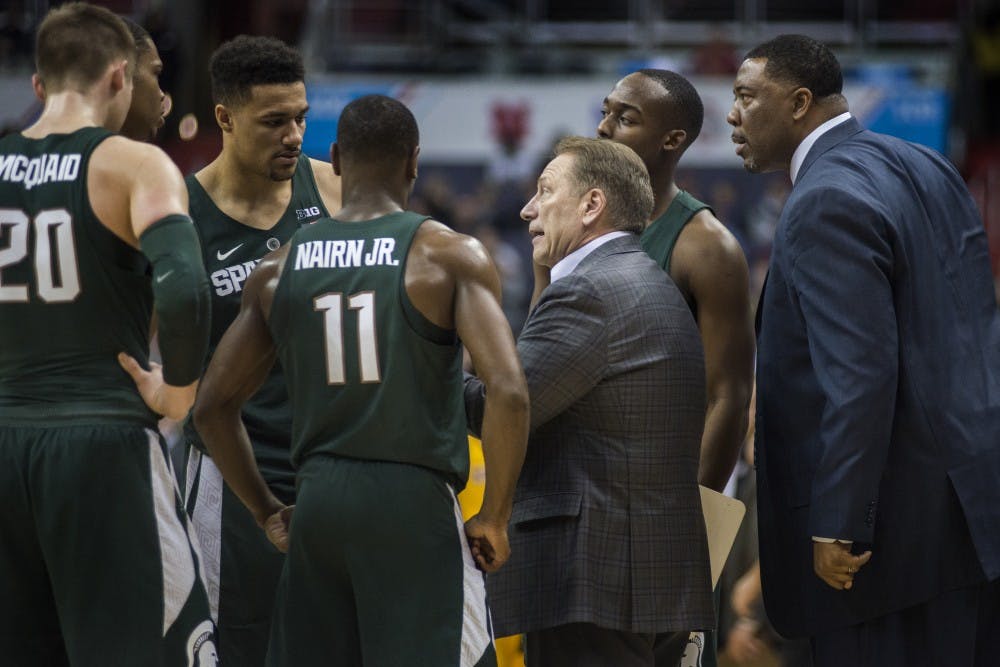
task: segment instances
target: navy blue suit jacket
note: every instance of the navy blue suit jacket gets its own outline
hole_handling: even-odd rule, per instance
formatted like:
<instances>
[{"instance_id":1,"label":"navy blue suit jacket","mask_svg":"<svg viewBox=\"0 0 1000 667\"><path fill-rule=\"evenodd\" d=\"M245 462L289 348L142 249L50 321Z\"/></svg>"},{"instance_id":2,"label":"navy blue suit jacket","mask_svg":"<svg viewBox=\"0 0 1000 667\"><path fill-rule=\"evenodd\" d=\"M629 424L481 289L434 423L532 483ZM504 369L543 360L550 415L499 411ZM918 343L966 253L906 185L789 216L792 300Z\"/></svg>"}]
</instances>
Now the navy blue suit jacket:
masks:
<instances>
[{"instance_id":1,"label":"navy blue suit jacket","mask_svg":"<svg viewBox=\"0 0 1000 667\"><path fill-rule=\"evenodd\" d=\"M924 147L863 130L853 118L823 135L809 151L778 224L768 280L762 296L758 340L757 456L761 562L766 609L777 630L787 636L802 636L852 624L927 601L942 591L1000 577L1000 325L982 220L960 176L942 156ZM856 576L853 591L835 591L813 573L811 536L854 540L856 553L871 548L872 559Z\"/></svg>"}]
</instances>

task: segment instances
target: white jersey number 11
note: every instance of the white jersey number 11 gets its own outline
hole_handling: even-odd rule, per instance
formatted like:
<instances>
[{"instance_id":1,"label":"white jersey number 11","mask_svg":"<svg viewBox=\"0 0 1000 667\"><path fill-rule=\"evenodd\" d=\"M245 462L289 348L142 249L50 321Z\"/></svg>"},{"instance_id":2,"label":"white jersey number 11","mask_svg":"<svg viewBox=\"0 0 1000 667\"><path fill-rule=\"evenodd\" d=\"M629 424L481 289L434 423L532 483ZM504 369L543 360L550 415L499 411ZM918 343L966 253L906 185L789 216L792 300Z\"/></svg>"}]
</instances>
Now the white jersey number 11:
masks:
<instances>
[{"instance_id":1,"label":"white jersey number 11","mask_svg":"<svg viewBox=\"0 0 1000 667\"><path fill-rule=\"evenodd\" d=\"M332 385L346 384L344 352L343 307L343 295L339 293L327 293L314 299L314 310L324 312L324 331L326 366L328 383ZM357 320L358 359L362 383L379 383L380 378L375 321L374 292L368 291L351 295L347 300L348 308L358 311Z\"/></svg>"}]
</instances>

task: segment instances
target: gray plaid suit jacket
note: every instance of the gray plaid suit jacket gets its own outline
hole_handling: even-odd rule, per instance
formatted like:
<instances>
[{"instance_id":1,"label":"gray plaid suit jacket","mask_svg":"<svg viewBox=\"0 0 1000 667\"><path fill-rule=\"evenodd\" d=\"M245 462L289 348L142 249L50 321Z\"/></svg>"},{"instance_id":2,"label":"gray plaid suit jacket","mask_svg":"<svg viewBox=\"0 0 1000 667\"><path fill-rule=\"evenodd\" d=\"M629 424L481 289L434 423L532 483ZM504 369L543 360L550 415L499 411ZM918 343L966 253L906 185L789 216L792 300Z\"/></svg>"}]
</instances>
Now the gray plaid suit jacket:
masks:
<instances>
[{"instance_id":1,"label":"gray plaid suit jacket","mask_svg":"<svg viewBox=\"0 0 1000 667\"><path fill-rule=\"evenodd\" d=\"M704 364L699 334L686 303L665 272L643 252L635 235L606 242L586 257L570 275L549 285L527 320L517 344L530 389L532 429L525 462L517 487L510 531L512 556L499 572L486 577L497 637L576 622L589 622L606 628L641 633L684 631L714 626L707 541L696 479L705 409ZM466 381L466 400L471 430L478 434L482 415L482 384L470 375Z\"/></svg>"}]
</instances>

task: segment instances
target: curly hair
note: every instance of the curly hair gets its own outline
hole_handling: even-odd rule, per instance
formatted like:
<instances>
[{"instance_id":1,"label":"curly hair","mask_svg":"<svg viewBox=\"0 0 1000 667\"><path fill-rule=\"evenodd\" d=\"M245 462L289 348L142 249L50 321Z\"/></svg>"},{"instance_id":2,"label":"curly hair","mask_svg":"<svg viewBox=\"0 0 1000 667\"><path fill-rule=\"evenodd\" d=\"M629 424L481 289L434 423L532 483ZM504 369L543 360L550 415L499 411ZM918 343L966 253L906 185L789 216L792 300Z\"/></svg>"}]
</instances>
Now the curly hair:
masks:
<instances>
[{"instance_id":1,"label":"curly hair","mask_svg":"<svg viewBox=\"0 0 1000 667\"><path fill-rule=\"evenodd\" d=\"M303 60L300 53L280 40L271 37L240 35L220 45L213 54L210 61L211 86L213 102L229 106L239 106L249 101L252 87L258 85L298 83L304 81L305 71Z\"/></svg>"}]
</instances>

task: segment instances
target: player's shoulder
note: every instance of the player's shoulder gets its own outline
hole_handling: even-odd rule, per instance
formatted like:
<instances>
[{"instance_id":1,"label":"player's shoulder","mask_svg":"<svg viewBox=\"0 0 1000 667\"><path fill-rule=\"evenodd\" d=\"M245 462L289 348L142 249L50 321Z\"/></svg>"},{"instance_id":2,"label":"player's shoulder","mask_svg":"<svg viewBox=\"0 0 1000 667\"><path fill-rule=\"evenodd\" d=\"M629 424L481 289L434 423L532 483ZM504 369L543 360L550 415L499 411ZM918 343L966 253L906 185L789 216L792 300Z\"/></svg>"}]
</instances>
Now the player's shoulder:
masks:
<instances>
[{"instance_id":1,"label":"player's shoulder","mask_svg":"<svg viewBox=\"0 0 1000 667\"><path fill-rule=\"evenodd\" d=\"M339 192L339 176L336 175L330 162L308 157L308 163L316 182L322 186L329 186L336 185Z\"/></svg>"},{"instance_id":2,"label":"player's shoulder","mask_svg":"<svg viewBox=\"0 0 1000 667\"><path fill-rule=\"evenodd\" d=\"M250 273L244 286L244 291L248 293L255 293L268 290L272 293L283 271L285 263L290 251L290 244L285 244L267 254L261 259Z\"/></svg>"},{"instance_id":3,"label":"player's shoulder","mask_svg":"<svg viewBox=\"0 0 1000 667\"><path fill-rule=\"evenodd\" d=\"M309 157L308 161L313 175L313 179L328 210L333 211L339 209L342 204L341 185L340 177L334 171L331 163Z\"/></svg>"},{"instance_id":4,"label":"player's shoulder","mask_svg":"<svg viewBox=\"0 0 1000 667\"><path fill-rule=\"evenodd\" d=\"M677 241L674 251L674 261L680 256L688 256L693 259L710 260L727 263L732 262L745 262L745 256L739 243L734 235L714 214L709 208L697 212L683 229Z\"/></svg>"},{"instance_id":5,"label":"player's shoulder","mask_svg":"<svg viewBox=\"0 0 1000 667\"><path fill-rule=\"evenodd\" d=\"M488 252L482 242L472 236L458 232L438 221L428 218L419 227L414 237L413 248L419 256L438 265L454 274L473 274L492 267L492 261Z\"/></svg>"},{"instance_id":6,"label":"player's shoulder","mask_svg":"<svg viewBox=\"0 0 1000 667\"><path fill-rule=\"evenodd\" d=\"M168 171L179 175L179 170L167 154L155 145L126 138L119 135L112 135L98 145L90 159L91 166L106 172L118 174L128 178L153 176L164 171Z\"/></svg>"},{"instance_id":7,"label":"player's shoulder","mask_svg":"<svg viewBox=\"0 0 1000 667\"><path fill-rule=\"evenodd\" d=\"M457 231L434 219L428 218L420 225L414 238L414 242L442 256L457 259L475 260L481 255L486 256L486 250L482 243L474 237Z\"/></svg>"},{"instance_id":8,"label":"player's shoulder","mask_svg":"<svg viewBox=\"0 0 1000 667\"><path fill-rule=\"evenodd\" d=\"M307 160L313 173L318 177L327 175L327 172L333 174L332 164L330 162L310 157L307 157Z\"/></svg>"},{"instance_id":9,"label":"player's shoulder","mask_svg":"<svg viewBox=\"0 0 1000 667\"><path fill-rule=\"evenodd\" d=\"M268 253L259 261L251 275L260 272L261 276L266 279L267 276L274 277L280 273L289 254L291 246L291 243L287 243Z\"/></svg>"},{"instance_id":10,"label":"player's shoulder","mask_svg":"<svg viewBox=\"0 0 1000 667\"><path fill-rule=\"evenodd\" d=\"M133 140L117 134L107 137L96 149L95 154L99 151L107 155L123 158L134 157L149 159L154 158L170 159L163 150L154 144Z\"/></svg>"},{"instance_id":11,"label":"player's shoulder","mask_svg":"<svg viewBox=\"0 0 1000 667\"><path fill-rule=\"evenodd\" d=\"M281 277L289 251L290 245L286 244L264 256L249 275L244 285L241 301L243 310L259 310L265 319L269 319L274 300L276 289Z\"/></svg>"},{"instance_id":12,"label":"player's shoulder","mask_svg":"<svg viewBox=\"0 0 1000 667\"><path fill-rule=\"evenodd\" d=\"M735 236L707 208L697 214L683 229L674 248L671 259L670 275L689 303L708 302L722 295L745 292L749 277L748 264L743 250Z\"/></svg>"}]
</instances>

